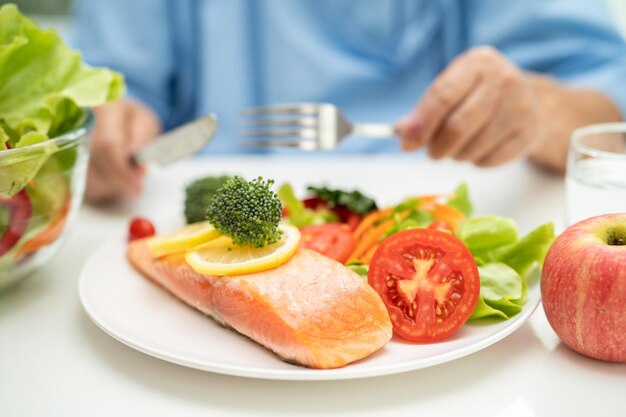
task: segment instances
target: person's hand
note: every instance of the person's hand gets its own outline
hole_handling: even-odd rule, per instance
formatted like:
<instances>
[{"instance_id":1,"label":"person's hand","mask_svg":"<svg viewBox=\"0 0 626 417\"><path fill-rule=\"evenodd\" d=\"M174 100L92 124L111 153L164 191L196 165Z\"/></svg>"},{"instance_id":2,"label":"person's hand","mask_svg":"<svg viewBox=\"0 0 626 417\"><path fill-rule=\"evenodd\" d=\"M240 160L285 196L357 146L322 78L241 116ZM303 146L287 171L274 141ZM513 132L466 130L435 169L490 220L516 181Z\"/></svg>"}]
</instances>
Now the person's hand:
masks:
<instances>
[{"instance_id":1,"label":"person's hand","mask_svg":"<svg viewBox=\"0 0 626 417\"><path fill-rule=\"evenodd\" d=\"M128 100L123 100L118 102L100 106L94 109L95 119L95 124L92 137L85 198L90 203L103 203L137 195L141 190L142 179L145 171L143 167L132 164L131 159L137 150L154 139L161 130L161 124L155 113L143 104Z\"/></svg>"},{"instance_id":2,"label":"person's hand","mask_svg":"<svg viewBox=\"0 0 626 417\"><path fill-rule=\"evenodd\" d=\"M519 69L493 48L487 47L478 47L467 52L456 59L438 76L410 115L398 122L397 128L400 134L402 147L408 152L427 146L429 155L436 159L448 157L461 161L470 161L478 166L496 166L529 154L544 138L540 107L533 85Z\"/></svg>"}]
</instances>

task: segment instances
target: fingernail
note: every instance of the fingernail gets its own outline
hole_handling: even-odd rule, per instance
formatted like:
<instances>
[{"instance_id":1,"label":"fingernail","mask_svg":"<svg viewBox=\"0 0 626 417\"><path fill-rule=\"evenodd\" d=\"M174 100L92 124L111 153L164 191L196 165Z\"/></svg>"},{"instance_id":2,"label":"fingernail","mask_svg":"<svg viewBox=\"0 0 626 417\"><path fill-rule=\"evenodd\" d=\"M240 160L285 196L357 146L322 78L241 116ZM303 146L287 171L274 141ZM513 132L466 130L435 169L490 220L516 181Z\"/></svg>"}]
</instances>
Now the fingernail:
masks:
<instances>
[{"instance_id":1,"label":"fingernail","mask_svg":"<svg viewBox=\"0 0 626 417\"><path fill-rule=\"evenodd\" d=\"M401 120L398 125L398 128L402 137L403 141L402 140L403 149L407 151L413 151L420 147L422 141L420 136L421 124L419 119L415 117L408 117Z\"/></svg>"},{"instance_id":2,"label":"fingernail","mask_svg":"<svg viewBox=\"0 0 626 417\"><path fill-rule=\"evenodd\" d=\"M416 117L410 118L407 124L407 134L411 136L418 136L420 133L422 124L420 119Z\"/></svg>"}]
</instances>

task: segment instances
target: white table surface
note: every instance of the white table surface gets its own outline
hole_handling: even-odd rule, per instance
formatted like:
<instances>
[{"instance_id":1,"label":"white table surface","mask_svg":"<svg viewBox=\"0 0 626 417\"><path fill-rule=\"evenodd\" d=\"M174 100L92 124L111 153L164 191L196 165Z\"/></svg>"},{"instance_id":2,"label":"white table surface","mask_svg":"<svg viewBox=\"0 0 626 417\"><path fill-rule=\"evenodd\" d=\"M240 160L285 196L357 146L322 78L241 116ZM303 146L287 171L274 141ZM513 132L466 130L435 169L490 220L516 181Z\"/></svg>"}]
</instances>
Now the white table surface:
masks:
<instances>
[{"instance_id":1,"label":"white table surface","mask_svg":"<svg viewBox=\"0 0 626 417\"><path fill-rule=\"evenodd\" d=\"M329 158L229 157L200 159L150 171L143 196L135 202L116 207L100 208L84 207L66 243L50 263L23 282L0 293L0 416L108 416L335 415L372 416L376 415L439 416L557 416L626 415L626 365L605 363L580 356L560 343L540 307L524 326L497 344L462 359L426 369L389 376L357 380L321 382L290 382L258 380L219 375L187 368L147 356L114 340L93 324L82 309L77 293L77 280L83 263L100 244L124 231L131 215L144 215L155 219L175 216L182 210L183 186L192 179L205 174L238 173L248 177L260 175L281 181L288 180L300 191L310 181L348 187L356 186L390 204L408 195L450 191L462 180L468 183L477 214L498 213L516 218L522 233L550 219L562 230L564 181L522 162L486 171L454 163L435 163L412 156Z\"/></svg>"}]
</instances>

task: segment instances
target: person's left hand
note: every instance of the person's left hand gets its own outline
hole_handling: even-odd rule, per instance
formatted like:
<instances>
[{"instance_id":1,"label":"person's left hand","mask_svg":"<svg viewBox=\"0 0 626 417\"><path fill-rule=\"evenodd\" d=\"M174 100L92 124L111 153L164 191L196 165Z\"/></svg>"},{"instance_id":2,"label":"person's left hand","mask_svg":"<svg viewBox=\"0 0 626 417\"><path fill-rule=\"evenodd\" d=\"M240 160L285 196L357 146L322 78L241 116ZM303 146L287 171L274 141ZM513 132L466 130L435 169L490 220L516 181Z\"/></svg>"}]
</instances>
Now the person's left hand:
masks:
<instances>
[{"instance_id":1,"label":"person's left hand","mask_svg":"<svg viewBox=\"0 0 626 417\"><path fill-rule=\"evenodd\" d=\"M435 80L411 114L397 124L403 149L410 151L427 146L429 155L436 159L447 157L462 161L470 161L479 166L497 166L528 154L543 138L541 114L537 97L531 83L519 69L492 47L477 47L456 58Z\"/></svg>"}]
</instances>

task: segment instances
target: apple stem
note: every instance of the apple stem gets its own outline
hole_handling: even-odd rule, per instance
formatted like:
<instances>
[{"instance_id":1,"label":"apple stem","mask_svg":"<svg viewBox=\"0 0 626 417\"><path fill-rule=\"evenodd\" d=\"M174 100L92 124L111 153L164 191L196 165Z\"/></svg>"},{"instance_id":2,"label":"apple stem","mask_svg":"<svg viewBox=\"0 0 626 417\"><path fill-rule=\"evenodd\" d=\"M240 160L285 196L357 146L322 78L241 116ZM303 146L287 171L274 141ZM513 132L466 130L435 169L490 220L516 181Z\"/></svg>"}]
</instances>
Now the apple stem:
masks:
<instances>
[{"instance_id":1,"label":"apple stem","mask_svg":"<svg viewBox=\"0 0 626 417\"><path fill-rule=\"evenodd\" d=\"M614 228L608 230L608 234L606 239L606 243L611 246L626 246L626 229L620 228Z\"/></svg>"}]
</instances>

